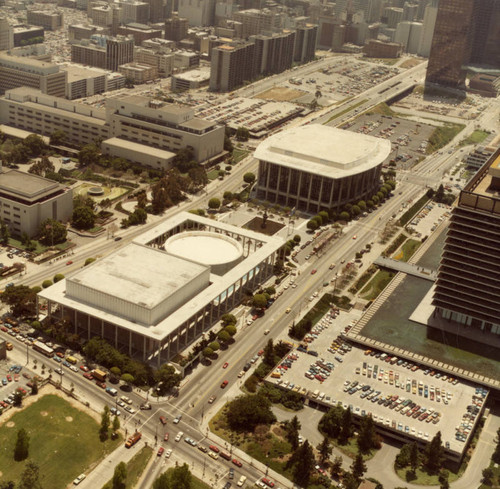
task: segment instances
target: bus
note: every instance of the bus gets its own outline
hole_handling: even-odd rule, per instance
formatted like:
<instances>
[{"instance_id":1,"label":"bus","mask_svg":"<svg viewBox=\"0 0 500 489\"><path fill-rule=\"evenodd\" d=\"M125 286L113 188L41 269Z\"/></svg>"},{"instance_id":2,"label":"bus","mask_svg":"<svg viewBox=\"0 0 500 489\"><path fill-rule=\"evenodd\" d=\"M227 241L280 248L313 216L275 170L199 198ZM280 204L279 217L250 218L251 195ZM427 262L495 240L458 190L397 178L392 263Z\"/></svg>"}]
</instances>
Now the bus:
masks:
<instances>
[{"instance_id":1,"label":"bus","mask_svg":"<svg viewBox=\"0 0 500 489\"><path fill-rule=\"evenodd\" d=\"M54 356L54 350L43 343L39 341L34 341L33 344L33 349L41 353L50 358Z\"/></svg>"}]
</instances>

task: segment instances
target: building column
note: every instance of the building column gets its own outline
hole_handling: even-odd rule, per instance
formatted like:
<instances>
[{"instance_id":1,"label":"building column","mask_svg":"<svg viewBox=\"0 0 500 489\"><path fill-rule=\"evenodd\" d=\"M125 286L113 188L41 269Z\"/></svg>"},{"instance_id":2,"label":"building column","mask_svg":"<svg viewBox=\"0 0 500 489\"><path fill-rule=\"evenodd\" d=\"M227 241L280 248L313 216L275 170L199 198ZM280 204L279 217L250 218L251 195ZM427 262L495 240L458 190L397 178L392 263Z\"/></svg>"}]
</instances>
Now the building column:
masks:
<instances>
[{"instance_id":1,"label":"building column","mask_svg":"<svg viewBox=\"0 0 500 489\"><path fill-rule=\"evenodd\" d=\"M90 315L87 315L87 339L90 340Z\"/></svg>"},{"instance_id":2,"label":"building column","mask_svg":"<svg viewBox=\"0 0 500 489\"><path fill-rule=\"evenodd\" d=\"M143 336L143 362L147 361L146 360L146 336Z\"/></svg>"},{"instance_id":3,"label":"building column","mask_svg":"<svg viewBox=\"0 0 500 489\"><path fill-rule=\"evenodd\" d=\"M73 310L74 316L74 334L77 334L77 313L76 309ZM50 305L50 303L49 302L48 309Z\"/></svg>"},{"instance_id":4,"label":"building column","mask_svg":"<svg viewBox=\"0 0 500 489\"><path fill-rule=\"evenodd\" d=\"M115 325L115 348L118 349L117 336L118 338L118 326Z\"/></svg>"},{"instance_id":5,"label":"building column","mask_svg":"<svg viewBox=\"0 0 500 489\"><path fill-rule=\"evenodd\" d=\"M161 357L162 345L161 341L162 340L158 341L157 358L158 356L157 363L157 368L159 369L161 365Z\"/></svg>"},{"instance_id":6,"label":"building column","mask_svg":"<svg viewBox=\"0 0 500 489\"><path fill-rule=\"evenodd\" d=\"M129 330L129 356L132 357L132 330Z\"/></svg>"}]
</instances>

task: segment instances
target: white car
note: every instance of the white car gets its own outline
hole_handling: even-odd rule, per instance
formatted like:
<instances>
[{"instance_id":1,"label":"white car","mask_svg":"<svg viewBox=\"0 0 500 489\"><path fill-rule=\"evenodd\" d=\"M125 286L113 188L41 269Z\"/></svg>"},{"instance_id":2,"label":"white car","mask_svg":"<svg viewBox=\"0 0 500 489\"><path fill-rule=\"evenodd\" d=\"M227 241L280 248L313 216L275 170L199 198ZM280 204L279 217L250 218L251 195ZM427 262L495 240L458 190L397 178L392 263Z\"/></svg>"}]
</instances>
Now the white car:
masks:
<instances>
[{"instance_id":1,"label":"white car","mask_svg":"<svg viewBox=\"0 0 500 489\"><path fill-rule=\"evenodd\" d=\"M183 435L183 433L184 432L180 431L175 438L175 441L178 442L182 439Z\"/></svg>"},{"instance_id":2,"label":"white car","mask_svg":"<svg viewBox=\"0 0 500 489\"><path fill-rule=\"evenodd\" d=\"M131 414L134 414L135 412L135 410L130 406L125 406L125 408L124 409Z\"/></svg>"},{"instance_id":3,"label":"white car","mask_svg":"<svg viewBox=\"0 0 500 489\"><path fill-rule=\"evenodd\" d=\"M86 475L84 474L80 474L73 482L73 484L76 485L80 484L86 477Z\"/></svg>"},{"instance_id":4,"label":"white car","mask_svg":"<svg viewBox=\"0 0 500 489\"><path fill-rule=\"evenodd\" d=\"M76 366L72 365L71 364L70 368L72 371L76 372L80 371L79 370Z\"/></svg>"},{"instance_id":5,"label":"white car","mask_svg":"<svg viewBox=\"0 0 500 489\"><path fill-rule=\"evenodd\" d=\"M172 453L172 449L168 449L167 451L166 449L165 456L166 458L170 458L170 457Z\"/></svg>"}]
</instances>

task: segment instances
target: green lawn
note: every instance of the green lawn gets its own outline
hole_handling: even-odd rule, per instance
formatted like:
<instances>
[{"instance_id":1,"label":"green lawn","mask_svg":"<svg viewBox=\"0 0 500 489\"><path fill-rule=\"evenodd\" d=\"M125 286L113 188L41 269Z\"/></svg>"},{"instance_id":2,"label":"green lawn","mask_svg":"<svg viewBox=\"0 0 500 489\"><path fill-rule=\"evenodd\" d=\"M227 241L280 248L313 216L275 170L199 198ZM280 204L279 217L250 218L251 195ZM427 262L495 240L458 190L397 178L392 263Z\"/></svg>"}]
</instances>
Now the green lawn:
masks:
<instances>
[{"instance_id":1,"label":"green lawn","mask_svg":"<svg viewBox=\"0 0 500 489\"><path fill-rule=\"evenodd\" d=\"M383 289L387 286L394 276L394 272L387 270L383 269L378 272L362 291L360 295L364 299L368 300L372 300L376 299Z\"/></svg>"},{"instance_id":2,"label":"green lawn","mask_svg":"<svg viewBox=\"0 0 500 489\"><path fill-rule=\"evenodd\" d=\"M489 136L490 132L481 130L475 130L473 133L466 138L460 142L459 146L463 146L473 144L477 144L482 142Z\"/></svg>"},{"instance_id":3,"label":"green lawn","mask_svg":"<svg viewBox=\"0 0 500 489\"><path fill-rule=\"evenodd\" d=\"M250 153L248 150L244 150L236 148L233 151L233 159L234 163L238 163L239 162L246 157Z\"/></svg>"},{"instance_id":4,"label":"green lawn","mask_svg":"<svg viewBox=\"0 0 500 489\"><path fill-rule=\"evenodd\" d=\"M478 488L480 489L488 489L495 488L500 486L500 465L499 467L497 463L497 467L495 469L495 463L491 460L489 467L490 468L492 469L493 473L493 485L489 485L483 484Z\"/></svg>"},{"instance_id":5,"label":"green lawn","mask_svg":"<svg viewBox=\"0 0 500 489\"><path fill-rule=\"evenodd\" d=\"M396 469L396 473L403 481L407 481L417 485L428 486L440 486L438 475L431 475L426 472L420 468L417 469L416 474L416 479L411 479L407 480L406 475L410 468L404 468L402 469ZM448 482L452 483L453 482L461 477L463 471L456 472L449 471Z\"/></svg>"},{"instance_id":6,"label":"green lawn","mask_svg":"<svg viewBox=\"0 0 500 489\"><path fill-rule=\"evenodd\" d=\"M63 489L75 478L100 461L123 441L121 437L101 444L98 433L99 424L87 414L73 407L65 400L55 395L45 395L28 407L14 414L9 421L0 427L0 466L3 474L0 481L18 481L26 463L13 461L13 453L18 429L24 428L30 436L29 459L39 465L44 488Z\"/></svg>"},{"instance_id":7,"label":"green lawn","mask_svg":"<svg viewBox=\"0 0 500 489\"><path fill-rule=\"evenodd\" d=\"M218 178L219 174L219 170L213 169L207 173L208 180L214 180Z\"/></svg>"},{"instance_id":8,"label":"green lawn","mask_svg":"<svg viewBox=\"0 0 500 489\"><path fill-rule=\"evenodd\" d=\"M431 134L428 139L428 145L426 151L427 154L431 154L443 147L447 145L456 135L464 129L465 125L463 124L457 124L447 123L442 126L435 128Z\"/></svg>"},{"instance_id":9,"label":"green lawn","mask_svg":"<svg viewBox=\"0 0 500 489\"><path fill-rule=\"evenodd\" d=\"M192 475L191 485L191 489L211 489L209 488L212 487L205 483L201 480L193 476Z\"/></svg>"},{"instance_id":10,"label":"green lawn","mask_svg":"<svg viewBox=\"0 0 500 489\"><path fill-rule=\"evenodd\" d=\"M398 252L393 258L400 261L407 262L420 246L421 242L417 240L412 239L408 239L403 245Z\"/></svg>"},{"instance_id":11,"label":"green lawn","mask_svg":"<svg viewBox=\"0 0 500 489\"><path fill-rule=\"evenodd\" d=\"M351 437L346 444L343 445L339 444L337 440L330 438L330 440L334 446L340 450L344 454L353 459L356 457L359 452L357 441L357 437ZM364 461L370 460L377 452L377 450L373 449L367 453L362 455Z\"/></svg>"},{"instance_id":12,"label":"green lawn","mask_svg":"<svg viewBox=\"0 0 500 489\"><path fill-rule=\"evenodd\" d=\"M133 489L136 485L139 479L150 459L153 453L153 448L144 446L127 464L127 476L126 489ZM112 489L112 481L110 480L104 485L102 489Z\"/></svg>"}]
</instances>

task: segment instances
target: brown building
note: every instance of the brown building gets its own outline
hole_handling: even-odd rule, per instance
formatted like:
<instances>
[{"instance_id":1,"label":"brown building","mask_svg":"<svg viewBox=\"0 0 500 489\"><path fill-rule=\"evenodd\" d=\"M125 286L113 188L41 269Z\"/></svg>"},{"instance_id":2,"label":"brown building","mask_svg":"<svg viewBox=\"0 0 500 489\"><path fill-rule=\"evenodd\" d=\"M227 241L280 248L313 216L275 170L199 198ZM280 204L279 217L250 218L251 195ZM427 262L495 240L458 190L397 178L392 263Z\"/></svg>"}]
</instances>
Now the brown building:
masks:
<instances>
[{"instance_id":1,"label":"brown building","mask_svg":"<svg viewBox=\"0 0 500 489\"><path fill-rule=\"evenodd\" d=\"M162 35L162 30L154 29L147 25L136 23L131 23L124 26L120 26L118 29L118 34L126 36L132 36L134 39L136 45L140 45L145 40L161 37Z\"/></svg>"},{"instance_id":2,"label":"brown building","mask_svg":"<svg viewBox=\"0 0 500 489\"><path fill-rule=\"evenodd\" d=\"M80 43L71 45L71 62L106 69L106 49L103 47L93 43L84 40Z\"/></svg>"},{"instance_id":3,"label":"brown building","mask_svg":"<svg viewBox=\"0 0 500 489\"><path fill-rule=\"evenodd\" d=\"M477 93L483 96L492 97L497 97L500 89L500 77L498 76L486 74L478 74L469 80L469 90L473 92Z\"/></svg>"},{"instance_id":4,"label":"brown building","mask_svg":"<svg viewBox=\"0 0 500 489\"><path fill-rule=\"evenodd\" d=\"M185 38L187 35L189 25L188 23L188 19L179 17L178 16L174 16L165 20L165 39L174 41L178 42Z\"/></svg>"},{"instance_id":5,"label":"brown building","mask_svg":"<svg viewBox=\"0 0 500 489\"><path fill-rule=\"evenodd\" d=\"M401 56L403 50L403 46L399 43L389 42L385 42L373 39L370 39L363 49L364 52L367 57L384 58L396 58Z\"/></svg>"},{"instance_id":6,"label":"brown building","mask_svg":"<svg viewBox=\"0 0 500 489\"><path fill-rule=\"evenodd\" d=\"M37 26L41 26L47 30L57 30L63 26L63 16L61 13L41 11L39 10L27 10L27 20L28 24Z\"/></svg>"}]
</instances>

